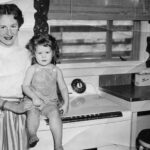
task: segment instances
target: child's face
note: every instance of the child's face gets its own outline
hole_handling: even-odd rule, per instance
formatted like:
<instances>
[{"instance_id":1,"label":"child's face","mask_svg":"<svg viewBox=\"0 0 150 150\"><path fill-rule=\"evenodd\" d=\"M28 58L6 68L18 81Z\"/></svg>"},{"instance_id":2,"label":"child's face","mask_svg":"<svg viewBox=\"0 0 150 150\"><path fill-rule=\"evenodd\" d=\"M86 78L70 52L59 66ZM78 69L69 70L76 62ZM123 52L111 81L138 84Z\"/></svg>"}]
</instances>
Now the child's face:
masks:
<instances>
[{"instance_id":1,"label":"child's face","mask_svg":"<svg viewBox=\"0 0 150 150\"><path fill-rule=\"evenodd\" d=\"M50 47L48 47L50 46L46 47L42 45L38 45L36 48L35 56L38 64L43 65L41 66L45 66L51 63L52 57L53 53L52 55L52 51Z\"/></svg>"}]
</instances>

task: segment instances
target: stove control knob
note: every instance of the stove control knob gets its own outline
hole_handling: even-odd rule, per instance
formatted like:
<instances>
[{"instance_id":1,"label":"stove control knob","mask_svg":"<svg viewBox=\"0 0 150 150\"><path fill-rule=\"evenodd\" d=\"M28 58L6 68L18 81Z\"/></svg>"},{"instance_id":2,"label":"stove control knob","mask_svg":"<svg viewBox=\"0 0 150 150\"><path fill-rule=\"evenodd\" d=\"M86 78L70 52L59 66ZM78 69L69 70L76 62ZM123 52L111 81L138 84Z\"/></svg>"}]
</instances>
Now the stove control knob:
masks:
<instances>
[{"instance_id":1,"label":"stove control knob","mask_svg":"<svg viewBox=\"0 0 150 150\"><path fill-rule=\"evenodd\" d=\"M74 79L71 84L72 89L77 93L81 93L85 92L86 88L86 84L80 79Z\"/></svg>"}]
</instances>

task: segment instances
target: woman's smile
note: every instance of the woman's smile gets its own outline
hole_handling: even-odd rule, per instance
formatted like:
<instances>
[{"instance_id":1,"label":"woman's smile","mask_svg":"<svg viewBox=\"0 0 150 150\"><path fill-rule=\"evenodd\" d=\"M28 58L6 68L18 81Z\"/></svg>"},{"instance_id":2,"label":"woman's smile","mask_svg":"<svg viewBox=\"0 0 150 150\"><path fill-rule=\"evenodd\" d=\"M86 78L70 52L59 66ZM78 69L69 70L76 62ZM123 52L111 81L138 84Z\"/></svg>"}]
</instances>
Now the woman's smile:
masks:
<instances>
[{"instance_id":1,"label":"woman's smile","mask_svg":"<svg viewBox=\"0 0 150 150\"><path fill-rule=\"evenodd\" d=\"M13 39L13 36L8 36L4 37L5 40L9 41Z\"/></svg>"}]
</instances>

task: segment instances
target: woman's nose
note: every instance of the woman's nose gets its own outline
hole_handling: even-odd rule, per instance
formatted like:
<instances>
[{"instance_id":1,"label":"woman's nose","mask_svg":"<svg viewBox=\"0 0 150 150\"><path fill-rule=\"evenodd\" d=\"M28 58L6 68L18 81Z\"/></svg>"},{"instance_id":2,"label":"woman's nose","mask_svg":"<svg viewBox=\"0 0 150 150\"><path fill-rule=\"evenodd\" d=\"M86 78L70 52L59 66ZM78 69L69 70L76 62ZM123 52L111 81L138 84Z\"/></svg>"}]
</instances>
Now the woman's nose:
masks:
<instances>
[{"instance_id":1,"label":"woman's nose","mask_svg":"<svg viewBox=\"0 0 150 150\"><path fill-rule=\"evenodd\" d=\"M11 28L7 28L6 30L6 34L10 36L14 33L13 32Z\"/></svg>"},{"instance_id":2,"label":"woman's nose","mask_svg":"<svg viewBox=\"0 0 150 150\"><path fill-rule=\"evenodd\" d=\"M9 28L6 29L6 34L10 36L12 35L12 30Z\"/></svg>"}]
</instances>

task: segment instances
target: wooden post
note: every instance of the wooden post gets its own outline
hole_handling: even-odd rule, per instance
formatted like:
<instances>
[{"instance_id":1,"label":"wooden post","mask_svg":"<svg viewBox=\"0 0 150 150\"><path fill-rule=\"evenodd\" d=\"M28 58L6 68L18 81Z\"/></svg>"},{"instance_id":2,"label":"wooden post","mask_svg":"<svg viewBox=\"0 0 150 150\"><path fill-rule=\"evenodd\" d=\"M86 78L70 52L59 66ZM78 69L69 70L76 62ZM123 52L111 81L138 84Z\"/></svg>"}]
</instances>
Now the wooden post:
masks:
<instances>
[{"instance_id":1,"label":"wooden post","mask_svg":"<svg viewBox=\"0 0 150 150\"><path fill-rule=\"evenodd\" d=\"M34 14L35 22L34 31L34 35L47 34L48 34L49 30L49 27L47 21L47 15L49 10L49 6L50 0L34 0L34 8L36 9L36 13Z\"/></svg>"}]
</instances>

